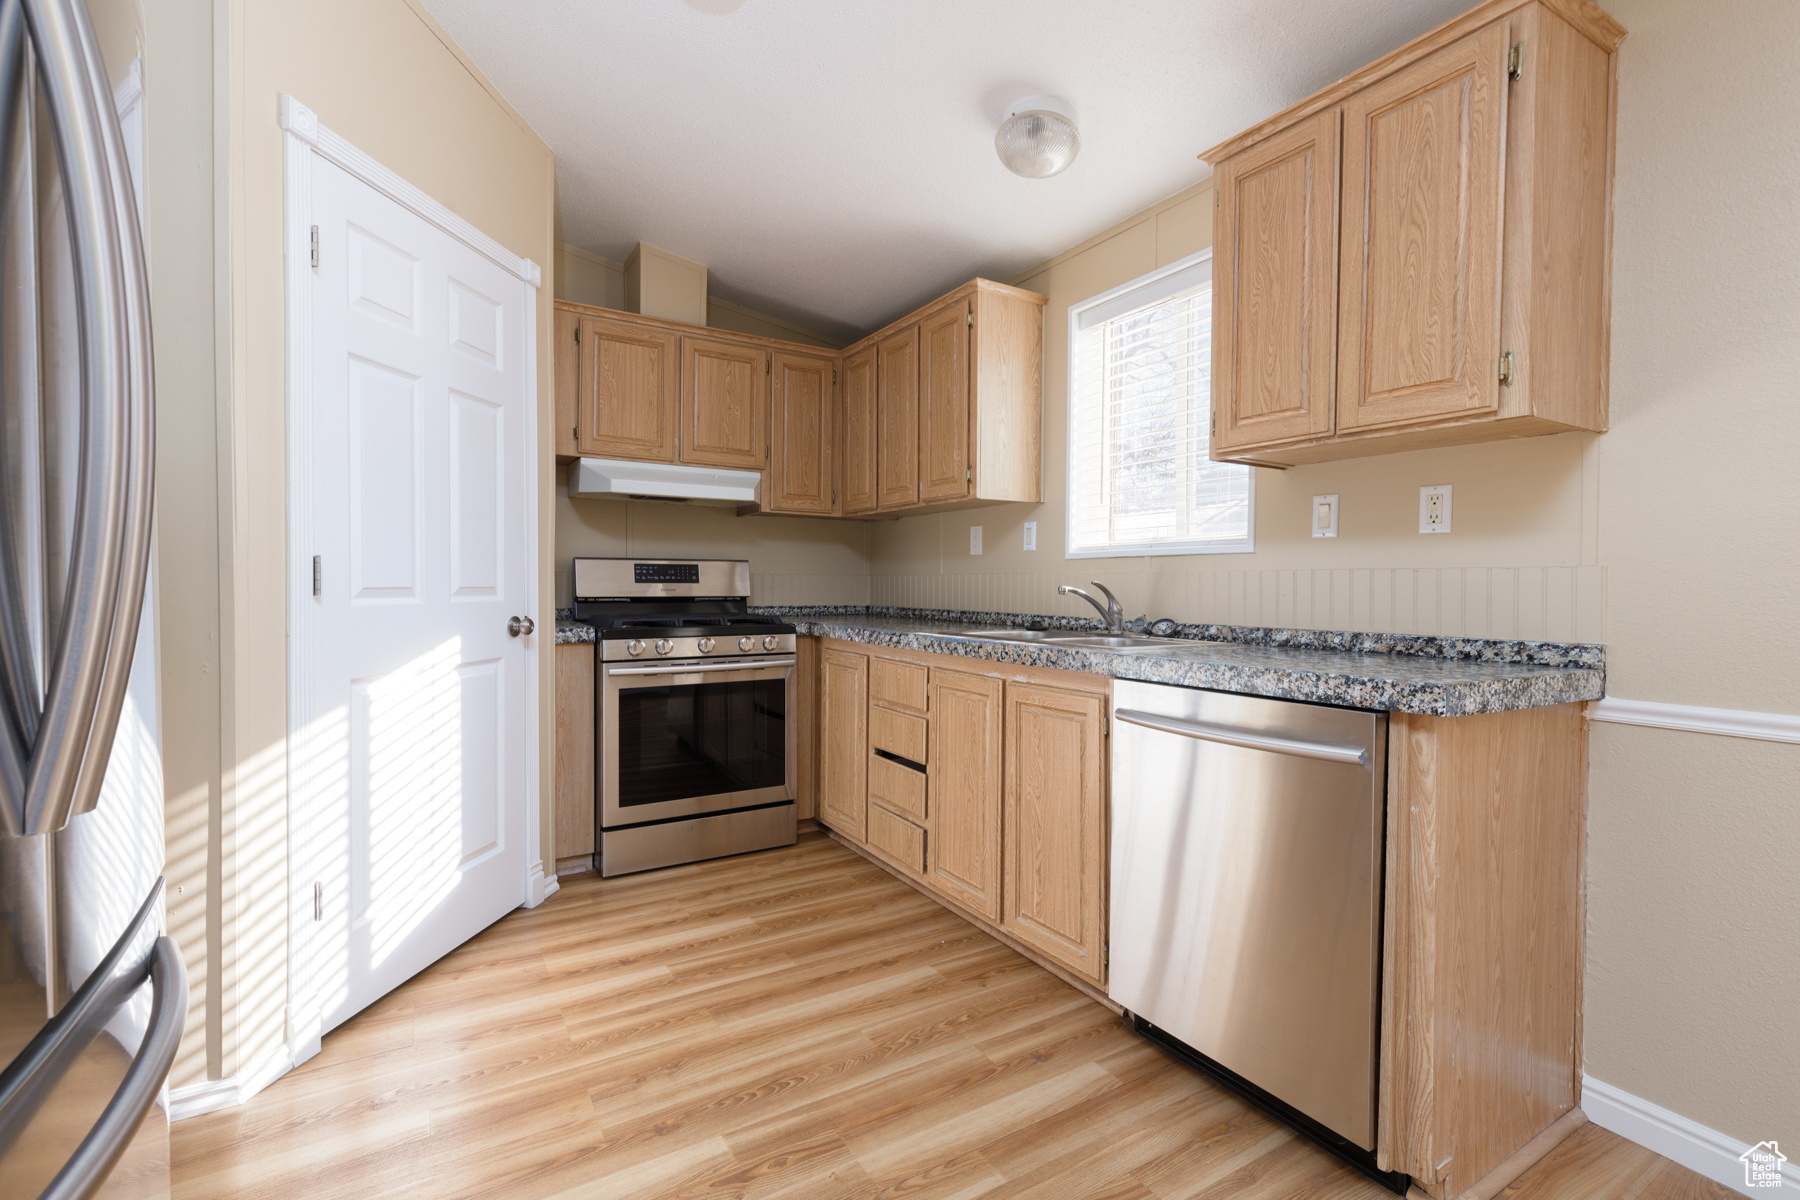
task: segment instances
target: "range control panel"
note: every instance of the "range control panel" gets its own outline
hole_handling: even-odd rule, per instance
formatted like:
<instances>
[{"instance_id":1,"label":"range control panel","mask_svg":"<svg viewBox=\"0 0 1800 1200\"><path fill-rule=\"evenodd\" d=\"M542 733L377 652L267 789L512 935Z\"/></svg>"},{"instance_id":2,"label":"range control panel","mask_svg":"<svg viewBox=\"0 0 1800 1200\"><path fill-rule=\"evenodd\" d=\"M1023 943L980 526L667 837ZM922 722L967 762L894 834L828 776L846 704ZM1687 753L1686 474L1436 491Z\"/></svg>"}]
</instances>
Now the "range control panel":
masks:
<instances>
[{"instance_id":1,"label":"range control panel","mask_svg":"<svg viewBox=\"0 0 1800 1200\"><path fill-rule=\"evenodd\" d=\"M639 562L634 564L634 581L639 584L673 583L680 584L697 584L701 581L699 563Z\"/></svg>"}]
</instances>

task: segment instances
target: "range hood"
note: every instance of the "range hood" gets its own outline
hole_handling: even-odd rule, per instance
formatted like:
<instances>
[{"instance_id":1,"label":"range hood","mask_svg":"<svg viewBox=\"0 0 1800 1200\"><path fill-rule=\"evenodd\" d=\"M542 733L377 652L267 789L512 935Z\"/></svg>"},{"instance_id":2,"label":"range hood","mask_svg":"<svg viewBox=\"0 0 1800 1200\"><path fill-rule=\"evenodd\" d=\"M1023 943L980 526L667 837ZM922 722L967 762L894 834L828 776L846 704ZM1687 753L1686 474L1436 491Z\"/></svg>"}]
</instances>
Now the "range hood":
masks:
<instances>
[{"instance_id":1,"label":"range hood","mask_svg":"<svg viewBox=\"0 0 1800 1200\"><path fill-rule=\"evenodd\" d=\"M761 472L602 458L582 457L572 475L569 496L577 498L678 502L729 507L760 503Z\"/></svg>"}]
</instances>

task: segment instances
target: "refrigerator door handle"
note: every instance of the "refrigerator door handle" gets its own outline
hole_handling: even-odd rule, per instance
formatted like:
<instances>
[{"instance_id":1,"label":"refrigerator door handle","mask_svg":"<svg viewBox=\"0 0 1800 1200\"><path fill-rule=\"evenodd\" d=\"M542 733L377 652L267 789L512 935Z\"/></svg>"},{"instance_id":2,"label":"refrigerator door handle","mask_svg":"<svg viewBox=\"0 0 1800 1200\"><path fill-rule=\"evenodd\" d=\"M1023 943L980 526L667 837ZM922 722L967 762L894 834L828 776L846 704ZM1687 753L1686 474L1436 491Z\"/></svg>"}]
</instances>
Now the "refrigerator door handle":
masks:
<instances>
[{"instance_id":1,"label":"refrigerator door handle","mask_svg":"<svg viewBox=\"0 0 1800 1200\"><path fill-rule=\"evenodd\" d=\"M0 1074L0 1153L4 1152L32 1120L42 1103L76 1059L149 975L155 979L158 950L132 960L129 954L145 932L154 927L160 915L164 881L159 877L131 922L107 955L63 1006ZM148 1049L154 1040L158 1009L143 1045ZM186 979L179 953L170 941L177 972ZM185 999L174 1008L185 1011Z\"/></svg>"},{"instance_id":2,"label":"refrigerator door handle","mask_svg":"<svg viewBox=\"0 0 1800 1200\"><path fill-rule=\"evenodd\" d=\"M38 1200L87 1200L97 1192L130 1143L158 1096L175 1058L185 1024L188 988L184 962L174 940L163 934L153 945L147 966L153 990L151 1018L144 1039L112 1100L70 1159L41 1194Z\"/></svg>"}]
</instances>

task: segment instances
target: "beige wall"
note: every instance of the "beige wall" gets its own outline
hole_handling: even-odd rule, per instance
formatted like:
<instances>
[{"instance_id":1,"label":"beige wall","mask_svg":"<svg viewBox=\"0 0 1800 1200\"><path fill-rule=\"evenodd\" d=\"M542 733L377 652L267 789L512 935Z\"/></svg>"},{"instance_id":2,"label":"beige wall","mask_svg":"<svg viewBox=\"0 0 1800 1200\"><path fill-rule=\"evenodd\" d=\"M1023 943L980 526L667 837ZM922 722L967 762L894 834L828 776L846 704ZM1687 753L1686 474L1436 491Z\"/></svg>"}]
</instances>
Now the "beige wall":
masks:
<instances>
[{"instance_id":1,"label":"beige wall","mask_svg":"<svg viewBox=\"0 0 1800 1200\"><path fill-rule=\"evenodd\" d=\"M1612 430L1598 441L1598 545L1608 572L1609 693L1631 699L1800 714L1800 553L1786 509L1800 435L1800 93L1792 74L1800 55L1800 6L1786 0L1602 0L1631 33L1620 54L1613 290ZM1590 790L1590 927L1586 1038L1590 1074L1750 1143L1769 1138L1800 1145L1800 876L1793 848L1800 843L1800 746L1596 724Z\"/></svg>"},{"instance_id":2,"label":"beige wall","mask_svg":"<svg viewBox=\"0 0 1800 1200\"><path fill-rule=\"evenodd\" d=\"M1209 245L1212 198L1205 181L1014 281L1046 293L1045 502L902 520L870 533L875 602L1050 612L1090 611L1054 597L1054 584L1098 577L1119 591L1132 612L1251 624L1606 641L1612 696L1794 714L1800 653L1800 559L1785 504L1800 438L1800 173L1800 93L1790 74L1800 55L1800 7L1787 0L1602 0L1631 32L1620 56L1610 431L1258 472L1256 552L1204 557L1064 560L1063 539L1068 306ZM1800 880L1791 849L1800 842L1800 747L1596 723L1593 734L1585 1039L1589 1074L1742 1140L1800 1141L1800 1001ZM1455 484L1453 535L1416 534L1418 485ZM1341 494L1340 539L1312 540L1305 525L1311 495ZM1039 550L1020 550L1021 523L1039 521ZM971 524L984 526L985 555L966 553Z\"/></svg>"},{"instance_id":3,"label":"beige wall","mask_svg":"<svg viewBox=\"0 0 1800 1200\"><path fill-rule=\"evenodd\" d=\"M513 250L552 270L554 157L410 0L316 0L303 6L269 0L152 0L146 92L151 124L152 244L159 271L157 305L164 467L160 515L167 724L171 921L196 972L196 1012L173 1081L176 1087L234 1074L285 1040L286 966L286 528L282 134L277 122L278 95L293 94L331 128ZM541 619L553 606L553 479L546 469L541 489ZM539 397L547 418L550 389L550 288L539 293ZM217 341L211 380L198 345L210 329ZM542 702L553 703L549 640L545 639ZM543 779L550 779L550 722L539 751ZM195 171L218 148L209 179ZM550 462L548 419L539 453Z\"/></svg>"},{"instance_id":4,"label":"beige wall","mask_svg":"<svg viewBox=\"0 0 1800 1200\"><path fill-rule=\"evenodd\" d=\"M556 519L557 597L562 606L572 602L571 558L576 557L642 556L746 559L751 563L753 604L869 604L868 527L865 523L827 519L760 515L739 517L730 509L691 505L568 498L566 468L558 473Z\"/></svg>"},{"instance_id":5,"label":"beige wall","mask_svg":"<svg viewBox=\"0 0 1800 1200\"><path fill-rule=\"evenodd\" d=\"M1098 578L1116 591L1130 611L1191 621L1480 636L1602 641L1605 572L1596 560L1592 533L1593 437L1579 434L1257 472L1255 553L1065 560L1068 307L1212 245L1213 193L1208 179L1012 281L1045 294L1044 502L913 518L877 527L872 538L873 593L878 603L1004 611L1092 613L1084 603L1055 595L1056 585ZM1420 536L1417 532L1417 488L1440 483L1454 484L1453 535ZM1313 494L1340 494L1340 538L1312 540L1308 521ZM1022 524L1037 521L1037 550L1022 550ZM971 525L983 526L984 554L968 554Z\"/></svg>"}]
</instances>

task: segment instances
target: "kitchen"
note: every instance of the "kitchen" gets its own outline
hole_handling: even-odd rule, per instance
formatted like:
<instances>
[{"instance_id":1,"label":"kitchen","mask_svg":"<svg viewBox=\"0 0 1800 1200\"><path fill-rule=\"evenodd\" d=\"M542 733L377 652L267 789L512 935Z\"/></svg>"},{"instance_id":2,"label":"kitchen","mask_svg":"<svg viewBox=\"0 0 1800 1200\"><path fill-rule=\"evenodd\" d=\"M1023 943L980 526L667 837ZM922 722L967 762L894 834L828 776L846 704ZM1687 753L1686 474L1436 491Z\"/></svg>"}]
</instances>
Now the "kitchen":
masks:
<instances>
[{"instance_id":1,"label":"kitchen","mask_svg":"<svg viewBox=\"0 0 1800 1200\"><path fill-rule=\"evenodd\" d=\"M1764 478L1780 477L1793 327L1791 205L1783 168L1799 114L1778 66L1800 35L1782 5L1710 14L1666 2L1335 5L1318 14L1142 12L1129 28L1172 37L1132 86L1113 96L1046 32L953 68L991 90L984 108L894 129L918 175L877 204L866 185L756 179L721 204L720 173L749 171L771 108L730 113L717 164L692 158L718 97L649 83L687 50L772 106L949 61L908 32L889 49L762 84L740 51L825 46L853 30L756 0L497 20L474 3L321 3L309 18L251 1L144 7L150 296L157 318L159 584L162 719L168 931L186 961L193 999L165 1097L174 1193L876 1195L1687 1195L1743 1190L1791 1132L1792 884L1778 850L1791 826L1784 543ZM308 483L340 417L296 424L294 399L337 353L379 364L408 297L369 290L336 326L334 278L390 249L449 274L450 317L448 570L460 589L416 637L403 572L298 531L296 512L329 530L369 473ZM338 876L306 806L335 804L336 681L374 678L373 656L404 644L409 683L367 689L367 748L462 763L462 839L384 877L373 835ZM1181 529L1143 526L1108 391L1149 407L1183 396ZM1039 129L1079 128L1079 150L1046 178L1011 173L995 142L1015 106ZM516 696L490 743L459 742L406 715L453 694L464 716ZM783 119L782 150L877 165L817 114ZM466 263L366 206L357 181L479 252ZM895 252L821 217L829 204L911 232ZM471 826L470 764L496 764L508 800ZM558 44L605 33L618 78L595 81ZM354 889L409 898L356 942ZM296 312L316 317L311 377L295 375ZM488 567L534 580L525 601L484 591ZM919 231L893 210L965 193ZM498 380L534 400L518 413L481 389ZM1730 181L1708 201L1668 168ZM1384 168L1434 196L1383 196ZM332 238L337 203L368 242ZM1144 387L1142 346L1174 368ZM466 499L521 487L537 506ZM262 621L286 608L290 645Z\"/></svg>"}]
</instances>

